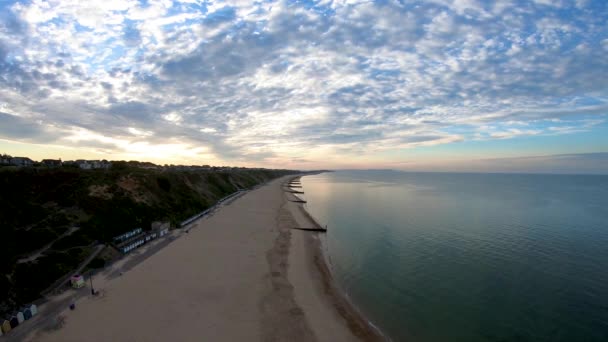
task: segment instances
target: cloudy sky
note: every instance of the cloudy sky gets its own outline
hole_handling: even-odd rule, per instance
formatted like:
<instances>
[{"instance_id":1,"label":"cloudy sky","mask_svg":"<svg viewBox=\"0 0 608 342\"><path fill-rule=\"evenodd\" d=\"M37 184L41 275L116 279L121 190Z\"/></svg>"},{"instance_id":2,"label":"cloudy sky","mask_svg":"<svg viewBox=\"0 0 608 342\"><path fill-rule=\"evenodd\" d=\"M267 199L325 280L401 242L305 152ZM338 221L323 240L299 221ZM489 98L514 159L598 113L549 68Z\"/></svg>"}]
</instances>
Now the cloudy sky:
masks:
<instances>
[{"instance_id":1,"label":"cloudy sky","mask_svg":"<svg viewBox=\"0 0 608 342\"><path fill-rule=\"evenodd\" d=\"M24 1L16 2L0 0L0 152L40 159L44 157L147 160L159 163L204 164L301 168L378 168L447 170L532 171L561 171L608 172L608 3L604 0L473 1L469 0L399 1L170 1L106 0Z\"/></svg>"}]
</instances>

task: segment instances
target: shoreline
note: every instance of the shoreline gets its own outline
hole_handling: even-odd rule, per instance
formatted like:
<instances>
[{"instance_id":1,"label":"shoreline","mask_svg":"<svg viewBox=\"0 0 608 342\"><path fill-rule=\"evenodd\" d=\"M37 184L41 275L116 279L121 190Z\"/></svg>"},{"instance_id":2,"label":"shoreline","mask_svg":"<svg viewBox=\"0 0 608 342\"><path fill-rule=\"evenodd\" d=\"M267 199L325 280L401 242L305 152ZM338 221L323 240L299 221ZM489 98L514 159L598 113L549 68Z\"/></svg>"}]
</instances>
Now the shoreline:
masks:
<instances>
[{"instance_id":1,"label":"shoreline","mask_svg":"<svg viewBox=\"0 0 608 342\"><path fill-rule=\"evenodd\" d=\"M382 331L363 315L363 313L357 308L344 290L340 288L333 276L328 256L323 249L323 243L319 235L323 233L299 231L294 231L297 239L299 235L303 240L305 247L307 260L311 269L312 277L317 279L320 286L317 290L321 290L331 306L345 322L351 332L359 339L365 341L391 341ZM302 203L292 202L288 200L290 205L290 211L298 225L308 224L316 228L323 228L322 226L312 214L308 212ZM285 183L285 187L291 180L299 180L302 176L295 176ZM297 198L299 197L292 193L285 192L286 196ZM297 282L296 285L295 283L297 293Z\"/></svg>"},{"instance_id":2,"label":"shoreline","mask_svg":"<svg viewBox=\"0 0 608 342\"><path fill-rule=\"evenodd\" d=\"M81 295L75 296L73 292L63 294L66 300L75 301L76 309L72 311L65 307L53 313L44 306L40 308L38 317L45 317L52 325L31 327L26 337L19 340L34 341L130 341L135 340L158 341L196 341L203 340L224 341L247 340L277 341L281 340L300 341L380 341L387 340L349 301L334 282L329 266L326 262L317 234L293 229L300 221L309 225L316 221L300 204L288 200L294 195L284 190L288 182L302 175L280 177L228 202L209 215L193 222L188 228L189 233L181 232L168 244L118 275L108 274L95 278L95 287L102 295L94 297L86 294L88 287L81 289Z\"/></svg>"}]
</instances>

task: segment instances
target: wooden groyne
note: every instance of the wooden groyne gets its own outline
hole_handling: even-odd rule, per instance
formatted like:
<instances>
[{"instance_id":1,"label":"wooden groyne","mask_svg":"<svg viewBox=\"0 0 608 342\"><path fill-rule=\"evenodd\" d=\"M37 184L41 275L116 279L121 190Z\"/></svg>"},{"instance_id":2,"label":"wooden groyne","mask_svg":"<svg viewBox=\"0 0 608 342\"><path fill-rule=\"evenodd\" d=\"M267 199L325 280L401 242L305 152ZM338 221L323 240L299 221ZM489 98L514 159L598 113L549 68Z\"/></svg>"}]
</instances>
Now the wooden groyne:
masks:
<instances>
[{"instance_id":1,"label":"wooden groyne","mask_svg":"<svg viewBox=\"0 0 608 342\"><path fill-rule=\"evenodd\" d=\"M326 232L327 230L327 228L322 228L324 227L319 228L309 227L293 227L292 229L307 231L320 232Z\"/></svg>"},{"instance_id":2,"label":"wooden groyne","mask_svg":"<svg viewBox=\"0 0 608 342\"><path fill-rule=\"evenodd\" d=\"M303 206L299 206L302 212L309 220L313 227L294 227L291 229L306 231L323 233L327 232L327 226L324 227L317 222L315 218L306 211ZM304 191L293 190L303 188L300 183L299 179L295 179L288 182L286 187L284 190L285 192L295 194L304 194ZM300 198L294 195L295 199L294 200L288 199L290 202L301 203L307 203L307 201Z\"/></svg>"},{"instance_id":3,"label":"wooden groyne","mask_svg":"<svg viewBox=\"0 0 608 342\"><path fill-rule=\"evenodd\" d=\"M312 229L315 229L312 231L319 231L326 232L327 230L327 225L324 226L319 223L304 207L305 206L299 206L299 208L303 215L307 217L312 224L313 225ZM300 229L303 230L312 230L310 229ZM299 229L301 228L297 228L295 229Z\"/></svg>"}]
</instances>

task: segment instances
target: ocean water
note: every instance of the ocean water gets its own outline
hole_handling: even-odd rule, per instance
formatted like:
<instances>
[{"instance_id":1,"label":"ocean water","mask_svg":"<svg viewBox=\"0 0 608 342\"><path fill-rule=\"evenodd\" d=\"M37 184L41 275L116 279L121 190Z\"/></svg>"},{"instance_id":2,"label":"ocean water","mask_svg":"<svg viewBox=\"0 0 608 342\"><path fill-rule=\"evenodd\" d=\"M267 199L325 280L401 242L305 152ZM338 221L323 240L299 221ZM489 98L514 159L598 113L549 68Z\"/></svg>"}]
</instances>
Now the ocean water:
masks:
<instances>
[{"instance_id":1,"label":"ocean water","mask_svg":"<svg viewBox=\"0 0 608 342\"><path fill-rule=\"evenodd\" d=\"M489 174L411 173L387 171L341 171L303 177L302 183L309 212L330 229L325 237L325 246L337 282L361 311L395 341L608 341L608 176Z\"/></svg>"}]
</instances>

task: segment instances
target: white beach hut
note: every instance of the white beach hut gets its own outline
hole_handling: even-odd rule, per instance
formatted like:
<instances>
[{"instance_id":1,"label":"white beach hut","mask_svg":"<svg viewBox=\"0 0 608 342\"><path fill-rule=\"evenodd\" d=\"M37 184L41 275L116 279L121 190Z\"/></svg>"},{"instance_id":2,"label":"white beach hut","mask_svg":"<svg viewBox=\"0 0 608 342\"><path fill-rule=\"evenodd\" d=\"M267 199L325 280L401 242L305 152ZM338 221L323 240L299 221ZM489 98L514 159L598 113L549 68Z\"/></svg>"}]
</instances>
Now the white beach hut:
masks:
<instances>
[{"instance_id":1,"label":"white beach hut","mask_svg":"<svg viewBox=\"0 0 608 342\"><path fill-rule=\"evenodd\" d=\"M37 305L35 304L30 304L29 307L31 311L32 316L34 316L38 313L37 309Z\"/></svg>"},{"instance_id":2,"label":"white beach hut","mask_svg":"<svg viewBox=\"0 0 608 342\"><path fill-rule=\"evenodd\" d=\"M20 324L25 321L25 319L24 315L22 311L19 311L15 313L16 316L18 320L19 324Z\"/></svg>"},{"instance_id":3,"label":"white beach hut","mask_svg":"<svg viewBox=\"0 0 608 342\"><path fill-rule=\"evenodd\" d=\"M159 236L161 237L169 233L169 228L167 227L162 228L159 232Z\"/></svg>"}]
</instances>

